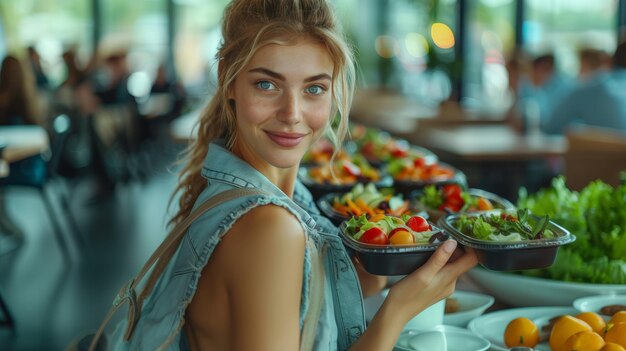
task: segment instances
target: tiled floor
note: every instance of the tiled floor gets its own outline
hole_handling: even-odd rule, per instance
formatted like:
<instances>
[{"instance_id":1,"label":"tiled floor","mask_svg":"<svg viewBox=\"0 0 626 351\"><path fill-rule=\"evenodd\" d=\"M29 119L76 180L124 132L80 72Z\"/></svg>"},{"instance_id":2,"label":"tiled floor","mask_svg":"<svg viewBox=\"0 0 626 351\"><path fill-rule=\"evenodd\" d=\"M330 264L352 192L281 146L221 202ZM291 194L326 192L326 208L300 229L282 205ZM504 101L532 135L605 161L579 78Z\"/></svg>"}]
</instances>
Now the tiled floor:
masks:
<instances>
[{"instance_id":1,"label":"tiled floor","mask_svg":"<svg viewBox=\"0 0 626 351\"><path fill-rule=\"evenodd\" d=\"M71 209L76 218L86 244L84 248L80 248L72 241L70 258L64 259L60 248L54 236L41 199L37 191L25 188L10 188L5 194L9 214L24 232L24 240L20 247L7 254L0 255L0 293L6 301L15 321L15 331L0 326L0 350L65 350L72 340L83 333L96 330L119 287L135 273L164 237L168 201L176 182L176 176L171 166L180 148L166 144L152 148L153 161L147 170L149 175L145 182L130 182L117 188L115 194L111 199L98 204L88 204L89 181L80 182L71 193ZM67 223L62 223L66 238L71 239Z\"/></svg>"}]
</instances>

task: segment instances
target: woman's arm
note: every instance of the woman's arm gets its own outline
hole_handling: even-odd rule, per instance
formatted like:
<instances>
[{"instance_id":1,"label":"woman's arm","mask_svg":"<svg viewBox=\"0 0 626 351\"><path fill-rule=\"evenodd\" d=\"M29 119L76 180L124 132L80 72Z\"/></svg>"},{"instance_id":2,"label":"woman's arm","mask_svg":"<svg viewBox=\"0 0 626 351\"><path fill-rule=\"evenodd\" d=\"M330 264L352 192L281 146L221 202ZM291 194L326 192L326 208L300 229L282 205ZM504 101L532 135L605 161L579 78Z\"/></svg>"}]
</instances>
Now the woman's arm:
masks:
<instances>
[{"instance_id":1,"label":"woman's arm","mask_svg":"<svg viewBox=\"0 0 626 351\"><path fill-rule=\"evenodd\" d=\"M388 296L363 335L351 346L352 351L373 350L392 350L404 326L409 320L432 304L450 295L454 290L457 278L472 267L476 265L477 259L473 251L468 251L453 262L447 263L456 248L456 241L449 240L440 246L426 264L397 283L390 290Z\"/></svg>"},{"instance_id":2,"label":"woman's arm","mask_svg":"<svg viewBox=\"0 0 626 351\"><path fill-rule=\"evenodd\" d=\"M300 305L302 289L305 243L304 231L297 219L285 209L277 206L269 205L256 208L237 221L221 244L227 249L227 262L225 266L230 303L230 324L232 350L299 350L300 333L299 328Z\"/></svg>"}]
</instances>

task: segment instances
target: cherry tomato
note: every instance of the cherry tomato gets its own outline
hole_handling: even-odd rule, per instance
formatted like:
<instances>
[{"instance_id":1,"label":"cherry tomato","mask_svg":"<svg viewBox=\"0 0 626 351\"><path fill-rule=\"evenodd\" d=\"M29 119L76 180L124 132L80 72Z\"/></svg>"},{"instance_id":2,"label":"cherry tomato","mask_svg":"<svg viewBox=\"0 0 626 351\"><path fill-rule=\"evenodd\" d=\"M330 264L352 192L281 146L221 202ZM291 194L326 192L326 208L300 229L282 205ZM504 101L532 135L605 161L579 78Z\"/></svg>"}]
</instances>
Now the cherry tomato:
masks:
<instances>
[{"instance_id":1,"label":"cherry tomato","mask_svg":"<svg viewBox=\"0 0 626 351\"><path fill-rule=\"evenodd\" d=\"M482 211L491 210L493 209L493 205L492 204L488 199L481 197L479 197L477 201L477 203L478 209Z\"/></svg>"},{"instance_id":2,"label":"cherry tomato","mask_svg":"<svg viewBox=\"0 0 626 351\"><path fill-rule=\"evenodd\" d=\"M447 208L450 212L454 213L459 212L461 208L462 207L454 204L452 204L445 202L447 203L444 203L439 206L439 210L445 212Z\"/></svg>"},{"instance_id":3,"label":"cherry tomato","mask_svg":"<svg viewBox=\"0 0 626 351\"><path fill-rule=\"evenodd\" d=\"M413 164L415 168L421 168L425 166L425 159L421 157L420 157L413 159Z\"/></svg>"},{"instance_id":4,"label":"cherry tomato","mask_svg":"<svg viewBox=\"0 0 626 351\"><path fill-rule=\"evenodd\" d=\"M362 147L360 153L367 159L371 160L376 159L375 146L373 142L366 142Z\"/></svg>"},{"instance_id":5,"label":"cherry tomato","mask_svg":"<svg viewBox=\"0 0 626 351\"><path fill-rule=\"evenodd\" d=\"M389 237L389 240L392 245L401 245L412 244L416 241L415 240L414 236L404 228L395 228L391 233Z\"/></svg>"},{"instance_id":6,"label":"cherry tomato","mask_svg":"<svg viewBox=\"0 0 626 351\"><path fill-rule=\"evenodd\" d=\"M420 216L412 216L406 223L406 225L414 231L419 232L431 230L432 228L425 218L424 218Z\"/></svg>"},{"instance_id":7,"label":"cherry tomato","mask_svg":"<svg viewBox=\"0 0 626 351\"><path fill-rule=\"evenodd\" d=\"M361 175L362 174L361 170L358 166L353 163L349 161L343 161L343 168L346 173L353 176L357 177Z\"/></svg>"},{"instance_id":8,"label":"cherry tomato","mask_svg":"<svg viewBox=\"0 0 626 351\"><path fill-rule=\"evenodd\" d=\"M456 184L448 184L443 186L442 191L444 198L448 198L452 196L458 196L460 199L462 190L460 186Z\"/></svg>"},{"instance_id":9,"label":"cherry tomato","mask_svg":"<svg viewBox=\"0 0 626 351\"><path fill-rule=\"evenodd\" d=\"M400 231L407 231L407 229L402 227L398 227L394 229L389 232L388 237L390 238L396 233Z\"/></svg>"},{"instance_id":10,"label":"cherry tomato","mask_svg":"<svg viewBox=\"0 0 626 351\"><path fill-rule=\"evenodd\" d=\"M465 202L464 201L460 194L461 193L454 193L444 198L444 203L455 206L455 207L459 207L459 208L463 206Z\"/></svg>"},{"instance_id":11,"label":"cherry tomato","mask_svg":"<svg viewBox=\"0 0 626 351\"><path fill-rule=\"evenodd\" d=\"M369 244L385 245L389 244L389 238L382 229L377 227L373 227L363 233L360 239L361 242Z\"/></svg>"},{"instance_id":12,"label":"cherry tomato","mask_svg":"<svg viewBox=\"0 0 626 351\"><path fill-rule=\"evenodd\" d=\"M391 151L391 155L395 158L400 158L405 157L408 155L408 151L406 149L396 148Z\"/></svg>"}]
</instances>

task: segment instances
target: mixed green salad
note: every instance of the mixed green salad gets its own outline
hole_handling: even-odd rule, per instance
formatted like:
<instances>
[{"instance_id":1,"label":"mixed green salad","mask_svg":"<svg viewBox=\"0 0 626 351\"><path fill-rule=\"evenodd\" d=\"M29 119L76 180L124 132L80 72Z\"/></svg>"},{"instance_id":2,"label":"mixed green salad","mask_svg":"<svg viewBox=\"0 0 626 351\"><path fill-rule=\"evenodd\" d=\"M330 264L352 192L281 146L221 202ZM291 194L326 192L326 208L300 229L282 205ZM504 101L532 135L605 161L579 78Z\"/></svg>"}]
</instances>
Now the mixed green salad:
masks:
<instances>
[{"instance_id":1,"label":"mixed green salad","mask_svg":"<svg viewBox=\"0 0 626 351\"><path fill-rule=\"evenodd\" d=\"M516 214L509 214L505 212L495 213L484 213L474 216L462 215L452 224L456 229L468 236L481 240L497 242L516 242L528 240L548 239L556 237L555 233L548 228L549 220L549 216L543 216L538 221L531 217L529 209L519 209Z\"/></svg>"},{"instance_id":2,"label":"mixed green salad","mask_svg":"<svg viewBox=\"0 0 626 351\"><path fill-rule=\"evenodd\" d=\"M567 229L578 238L575 242L560 249L555 264L546 269L525 271L522 274L559 280L589 283L618 284L626 284L626 182L616 188L601 181L593 181L579 192L568 189L563 177L553 179L551 188L543 189L529 196L524 188L520 189L518 207L528 208L534 213L540 215L548 215L555 221Z\"/></svg>"}]
</instances>

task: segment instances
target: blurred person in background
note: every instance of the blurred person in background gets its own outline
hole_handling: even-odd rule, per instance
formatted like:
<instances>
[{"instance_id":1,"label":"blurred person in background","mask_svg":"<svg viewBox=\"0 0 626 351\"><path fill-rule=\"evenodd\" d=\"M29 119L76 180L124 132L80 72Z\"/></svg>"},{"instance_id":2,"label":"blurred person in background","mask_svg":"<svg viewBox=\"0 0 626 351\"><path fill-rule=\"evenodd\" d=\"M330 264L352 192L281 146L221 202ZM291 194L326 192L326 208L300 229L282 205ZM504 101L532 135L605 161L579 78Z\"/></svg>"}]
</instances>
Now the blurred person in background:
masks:
<instances>
[{"instance_id":1,"label":"blurred person in background","mask_svg":"<svg viewBox=\"0 0 626 351\"><path fill-rule=\"evenodd\" d=\"M3 59L0 69L0 125L9 125L36 124L39 118L38 113L39 113L37 100L36 89L34 84L33 77L24 67L19 59L15 56L9 55Z\"/></svg>"},{"instance_id":2,"label":"blurred person in background","mask_svg":"<svg viewBox=\"0 0 626 351\"><path fill-rule=\"evenodd\" d=\"M67 140L60 159L57 172L66 177L77 177L87 171L91 160L91 153L89 123L89 119L84 117L92 115L97 110L98 102L91 88L89 78L96 62L96 55L92 56L86 66L79 65L75 48L70 46L62 55L65 66L65 78L55 91L52 108L55 114L64 114L69 117L70 123Z\"/></svg>"},{"instance_id":3,"label":"blurred person in background","mask_svg":"<svg viewBox=\"0 0 626 351\"><path fill-rule=\"evenodd\" d=\"M170 122L182 114L186 98L186 93L184 88L176 78L174 74L170 74L165 64L161 63L158 68L153 82L150 91L149 97L142 112L145 116L141 129L143 134L143 138L147 138L156 139L166 131Z\"/></svg>"},{"instance_id":4,"label":"blurred person in background","mask_svg":"<svg viewBox=\"0 0 626 351\"><path fill-rule=\"evenodd\" d=\"M617 48L612 59L612 69L608 71L600 71L584 82L557 104L550 118L544 128L547 133L556 134L561 134L577 124L609 128L626 132L626 42L622 42Z\"/></svg>"},{"instance_id":5,"label":"blurred person in background","mask_svg":"<svg viewBox=\"0 0 626 351\"><path fill-rule=\"evenodd\" d=\"M101 65L94 70L87 78L88 85L79 85L78 90L78 96L85 101L80 102L82 111L89 116L92 146L91 165L96 182L94 192L88 202L95 203L111 198L118 182L130 180L131 176L131 171L128 164L130 155L136 152L138 145L139 115L137 101L128 88L128 82L131 74L127 59L127 49L116 47L108 50L102 50L102 58Z\"/></svg>"},{"instance_id":6,"label":"blurred person in background","mask_svg":"<svg viewBox=\"0 0 626 351\"><path fill-rule=\"evenodd\" d=\"M523 110L523 105L520 96L520 90L524 81L528 79L530 68L530 62L524 52L516 50L506 62L505 67L507 71L508 83L508 93L509 107L506 113L505 118L506 122L510 124L516 131L523 132L524 127Z\"/></svg>"},{"instance_id":7,"label":"blurred person in background","mask_svg":"<svg viewBox=\"0 0 626 351\"><path fill-rule=\"evenodd\" d=\"M35 82L31 73L16 56L8 55L2 61L0 69L0 126L34 124L39 120L38 113L38 106L35 91L36 91ZM41 168L43 164L30 159L26 159L10 164L9 178L0 178L0 235L21 239L22 235L21 229L17 227L7 213L6 203L3 183L7 184L32 174L37 176L45 169Z\"/></svg>"},{"instance_id":8,"label":"blurred person in background","mask_svg":"<svg viewBox=\"0 0 626 351\"><path fill-rule=\"evenodd\" d=\"M595 74L608 70L611 66L611 56L602 50L589 48L585 48L578 51L579 64L579 72L578 76L579 82L584 82L593 78Z\"/></svg>"},{"instance_id":9,"label":"blurred person in background","mask_svg":"<svg viewBox=\"0 0 626 351\"><path fill-rule=\"evenodd\" d=\"M37 89L44 91L50 89L50 86L48 78L43 69L40 55L34 46L29 46L27 49L28 61L34 75Z\"/></svg>"},{"instance_id":10,"label":"blurred person in background","mask_svg":"<svg viewBox=\"0 0 626 351\"><path fill-rule=\"evenodd\" d=\"M531 65L528 78L521 81L519 91L519 102L522 113L524 124L524 132L531 133L543 131L543 127L551 114L555 105L566 95L571 91L575 84L574 80L558 71L556 67L555 58L553 54L544 54L533 59Z\"/></svg>"},{"instance_id":11,"label":"blurred person in background","mask_svg":"<svg viewBox=\"0 0 626 351\"><path fill-rule=\"evenodd\" d=\"M77 103L75 95L75 90L86 77L88 73L79 67L76 57L76 53L73 47L71 48L62 53L62 57L65 67L66 76L62 83L58 87L55 94L59 103L65 108L70 111L73 111L77 109Z\"/></svg>"}]
</instances>

